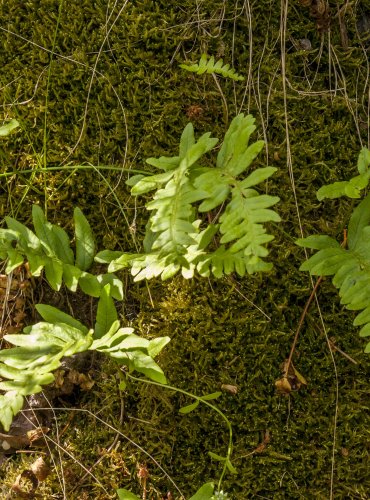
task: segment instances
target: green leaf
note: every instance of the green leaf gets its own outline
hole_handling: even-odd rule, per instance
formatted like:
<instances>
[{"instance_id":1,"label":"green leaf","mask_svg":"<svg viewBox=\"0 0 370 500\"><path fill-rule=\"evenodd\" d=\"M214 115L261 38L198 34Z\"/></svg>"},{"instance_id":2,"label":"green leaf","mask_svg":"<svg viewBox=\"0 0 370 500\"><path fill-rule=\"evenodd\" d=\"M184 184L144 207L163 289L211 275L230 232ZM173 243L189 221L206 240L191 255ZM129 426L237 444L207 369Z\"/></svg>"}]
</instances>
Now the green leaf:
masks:
<instances>
[{"instance_id":1,"label":"green leaf","mask_svg":"<svg viewBox=\"0 0 370 500\"><path fill-rule=\"evenodd\" d=\"M237 471L235 467L234 467L229 459L226 459L226 466L230 473L231 472L233 474L237 474Z\"/></svg>"},{"instance_id":2,"label":"green leaf","mask_svg":"<svg viewBox=\"0 0 370 500\"><path fill-rule=\"evenodd\" d=\"M40 254L29 250L27 253L27 258L29 265L29 269L32 276L40 276L41 272L49 258L49 257Z\"/></svg>"},{"instance_id":3,"label":"green leaf","mask_svg":"<svg viewBox=\"0 0 370 500\"><path fill-rule=\"evenodd\" d=\"M80 209L77 206L74 210L75 233L76 241L76 258L75 265L83 271L87 271L91 265L94 259L95 251L95 244L93 234L90 226L87 220Z\"/></svg>"},{"instance_id":4,"label":"green leaf","mask_svg":"<svg viewBox=\"0 0 370 500\"><path fill-rule=\"evenodd\" d=\"M133 332L133 328L119 328L120 322L117 320L112 323L112 324L108 331L104 336L99 339L94 339L90 347L90 350L99 350L103 348L109 348L118 341L128 336Z\"/></svg>"},{"instance_id":5,"label":"green leaf","mask_svg":"<svg viewBox=\"0 0 370 500\"><path fill-rule=\"evenodd\" d=\"M52 230L52 226L46 219L43 211L39 205L33 205L32 210L32 215L33 223L35 230L36 234L46 250L46 252L49 257L57 257L57 246L58 246L56 237Z\"/></svg>"},{"instance_id":6,"label":"green leaf","mask_svg":"<svg viewBox=\"0 0 370 500\"><path fill-rule=\"evenodd\" d=\"M104 250L102 251L97 253L94 259L96 262L101 263L109 263L114 260L118 259L123 253L124 252L118 251Z\"/></svg>"},{"instance_id":7,"label":"green leaf","mask_svg":"<svg viewBox=\"0 0 370 500\"><path fill-rule=\"evenodd\" d=\"M127 387L127 383L126 379L122 379L119 384L119 390L123 392L124 391L125 391Z\"/></svg>"},{"instance_id":8,"label":"green leaf","mask_svg":"<svg viewBox=\"0 0 370 500\"><path fill-rule=\"evenodd\" d=\"M141 500L141 497L139 497L135 495L129 491L125 489L119 489L117 490L116 490L119 500Z\"/></svg>"},{"instance_id":9,"label":"green leaf","mask_svg":"<svg viewBox=\"0 0 370 500\"><path fill-rule=\"evenodd\" d=\"M38 237L30 230L23 224L14 219L10 217L6 216L5 218L8 228L16 232L20 235L20 241L22 246L26 248L30 248L36 251L40 249L40 241Z\"/></svg>"},{"instance_id":10,"label":"green leaf","mask_svg":"<svg viewBox=\"0 0 370 500\"><path fill-rule=\"evenodd\" d=\"M245 180L240 183L240 186L244 189L254 186L262 182L268 178L272 175L277 171L277 168L271 167L266 167L264 168L259 168L257 169L248 176Z\"/></svg>"},{"instance_id":11,"label":"green leaf","mask_svg":"<svg viewBox=\"0 0 370 500\"><path fill-rule=\"evenodd\" d=\"M360 174L366 173L370 165L370 152L368 148L364 147L363 147L359 155L357 166L358 170Z\"/></svg>"},{"instance_id":12,"label":"green leaf","mask_svg":"<svg viewBox=\"0 0 370 500\"><path fill-rule=\"evenodd\" d=\"M96 276L89 273L83 272L82 272L78 282L81 289L84 293L93 297L100 297L101 290L101 286Z\"/></svg>"},{"instance_id":13,"label":"green leaf","mask_svg":"<svg viewBox=\"0 0 370 500\"><path fill-rule=\"evenodd\" d=\"M224 457L214 453L215 452L208 451L208 455L212 458L216 460L221 462L225 462L227 459L227 457Z\"/></svg>"},{"instance_id":14,"label":"green leaf","mask_svg":"<svg viewBox=\"0 0 370 500\"><path fill-rule=\"evenodd\" d=\"M23 255L13 248L9 248L7 253L8 259L5 271L7 273L5 274L10 274L12 271L24 263L24 259Z\"/></svg>"},{"instance_id":15,"label":"green leaf","mask_svg":"<svg viewBox=\"0 0 370 500\"><path fill-rule=\"evenodd\" d=\"M3 427L5 432L8 432L14 416L17 415L22 408L24 399L23 396L16 391L11 391L4 394L4 395L0 394L0 422Z\"/></svg>"},{"instance_id":16,"label":"green leaf","mask_svg":"<svg viewBox=\"0 0 370 500\"><path fill-rule=\"evenodd\" d=\"M45 268L45 275L47 280L52 288L57 291L60 289L62 282L63 270L63 266L61 262L55 258L48 258L45 262L44 266Z\"/></svg>"},{"instance_id":17,"label":"green leaf","mask_svg":"<svg viewBox=\"0 0 370 500\"><path fill-rule=\"evenodd\" d=\"M243 81L244 77L238 74L234 69L230 68L230 64L223 65L223 60L219 59L216 63L214 56L211 56L208 61L208 57L207 54L203 53L200 59L198 64L180 64L179 67L187 71L196 73L200 75L204 73L213 74L211 73L219 74L225 78L229 78L236 81Z\"/></svg>"},{"instance_id":18,"label":"green leaf","mask_svg":"<svg viewBox=\"0 0 370 500\"><path fill-rule=\"evenodd\" d=\"M98 350L114 356L118 355L119 351L143 351L147 352L147 348L150 342L146 339L138 336L134 334L121 337L120 333L121 329L109 340L109 344L114 346L107 347L103 345L96 350ZM102 337L103 340L106 337Z\"/></svg>"},{"instance_id":19,"label":"green leaf","mask_svg":"<svg viewBox=\"0 0 370 500\"><path fill-rule=\"evenodd\" d=\"M326 198L331 199L335 199L345 195L346 193L345 189L347 185L347 181L339 181L341 182L336 182L332 184L323 186L318 190L316 194L319 201L321 201Z\"/></svg>"},{"instance_id":20,"label":"green leaf","mask_svg":"<svg viewBox=\"0 0 370 500\"><path fill-rule=\"evenodd\" d=\"M100 298L98 304L95 327L94 332L94 338L98 339L104 336L108 332L112 325L117 319L117 312L110 292L111 288L109 283L102 288Z\"/></svg>"},{"instance_id":21,"label":"green leaf","mask_svg":"<svg viewBox=\"0 0 370 500\"><path fill-rule=\"evenodd\" d=\"M131 190L131 194L135 196L139 195L144 194L154 189L158 189L158 187L167 182L173 177L173 171L167 172L150 176L144 177L140 180L133 186Z\"/></svg>"},{"instance_id":22,"label":"green leaf","mask_svg":"<svg viewBox=\"0 0 370 500\"><path fill-rule=\"evenodd\" d=\"M191 412L196 409L199 405L199 401L195 401L195 402L189 405L182 407L179 409L179 413L183 414L187 414Z\"/></svg>"},{"instance_id":23,"label":"green leaf","mask_svg":"<svg viewBox=\"0 0 370 500\"><path fill-rule=\"evenodd\" d=\"M160 368L151 357L141 352L137 351L127 352L129 353L118 352L110 353L110 356L120 361L124 364L129 366L130 369L135 370L146 375L150 379L154 381L165 385L167 382L166 378L163 372Z\"/></svg>"},{"instance_id":24,"label":"green leaf","mask_svg":"<svg viewBox=\"0 0 370 500\"><path fill-rule=\"evenodd\" d=\"M73 292L75 292L77 289L80 277L84 274L79 268L73 265L68 264L64 264L63 267L63 279L67 288Z\"/></svg>"},{"instance_id":25,"label":"green leaf","mask_svg":"<svg viewBox=\"0 0 370 500\"><path fill-rule=\"evenodd\" d=\"M201 398L202 400L207 401L216 399L221 396L222 393L220 392L217 392L213 393L201 396Z\"/></svg>"},{"instance_id":26,"label":"green leaf","mask_svg":"<svg viewBox=\"0 0 370 500\"><path fill-rule=\"evenodd\" d=\"M145 177L143 174L137 174L139 175L134 175L127 179L125 183L126 185L131 187L135 185L137 182Z\"/></svg>"},{"instance_id":27,"label":"green leaf","mask_svg":"<svg viewBox=\"0 0 370 500\"><path fill-rule=\"evenodd\" d=\"M355 249L358 241L360 239L363 229L370 224L370 195L369 193L363 201L356 207L351 216L348 228L348 245L349 249Z\"/></svg>"},{"instance_id":28,"label":"green leaf","mask_svg":"<svg viewBox=\"0 0 370 500\"><path fill-rule=\"evenodd\" d=\"M64 229L53 224L51 230L55 240L56 244L56 254L63 263L70 265L74 265L74 254L70 246L70 241L68 236Z\"/></svg>"},{"instance_id":29,"label":"green leaf","mask_svg":"<svg viewBox=\"0 0 370 500\"><path fill-rule=\"evenodd\" d=\"M15 119L11 119L10 121L0 126L0 137L3 137L8 135L15 129L20 126L18 121Z\"/></svg>"},{"instance_id":30,"label":"green leaf","mask_svg":"<svg viewBox=\"0 0 370 500\"><path fill-rule=\"evenodd\" d=\"M170 341L170 337L160 337L150 341L148 346L147 349L149 355L153 358L155 358Z\"/></svg>"},{"instance_id":31,"label":"green leaf","mask_svg":"<svg viewBox=\"0 0 370 500\"><path fill-rule=\"evenodd\" d=\"M113 273L118 270L131 266L133 261L137 260L140 256L140 254L132 254L124 253L120 252L120 256L111 261L108 267L108 271Z\"/></svg>"},{"instance_id":32,"label":"green leaf","mask_svg":"<svg viewBox=\"0 0 370 500\"><path fill-rule=\"evenodd\" d=\"M320 250L306 261L300 266L300 270L305 271L309 270L311 274L318 275L330 275L335 274L338 270L344 263L348 262L348 255L345 249L338 247L331 247ZM334 266L332 269L329 265L333 264Z\"/></svg>"},{"instance_id":33,"label":"green leaf","mask_svg":"<svg viewBox=\"0 0 370 500\"><path fill-rule=\"evenodd\" d=\"M172 170L176 169L179 165L180 161L180 157L176 156L177 157L168 157L150 158L146 159L146 162L151 165L166 171Z\"/></svg>"},{"instance_id":34,"label":"green leaf","mask_svg":"<svg viewBox=\"0 0 370 500\"><path fill-rule=\"evenodd\" d=\"M314 249L320 250L321 249L333 247L334 248L339 248L340 244L334 239L326 235L312 235L305 238L298 239L294 242L299 246Z\"/></svg>"},{"instance_id":35,"label":"green leaf","mask_svg":"<svg viewBox=\"0 0 370 500\"><path fill-rule=\"evenodd\" d=\"M8 392L14 391L18 392L21 396L25 396L38 393L42 391L42 387L40 384L36 383L34 379L32 378L22 381L6 381L0 382L0 390L5 391L10 391ZM48 378L48 383L54 382L54 377L50 374L52 376Z\"/></svg>"},{"instance_id":36,"label":"green leaf","mask_svg":"<svg viewBox=\"0 0 370 500\"><path fill-rule=\"evenodd\" d=\"M214 483L212 482L208 482L210 483L206 483L200 487L197 491L189 500L212 500L213 495L214 491Z\"/></svg>"},{"instance_id":37,"label":"green leaf","mask_svg":"<svg viewBox=\"0 0 370 500\"><path fill-rule=\"evenodd\" d=\"M188 123L184 129L180 139L179 154L180 159L183 159L186 155L190 149L195 143L194 130L192 123Z\"/></svg>"},{"instance_id":38,"label":"green leaf","mask_svg":"<svg viewBox=\"0 0 370 500\"><path fill-rule=\"evenodd\" d=\"M97 280L98 280L102 287L108 284L110 285L110 295L115 299L120 301L124 300L123 285L122 281L114 274L112 273L108 273L106 274L97 276Z\"/></svg>"},{"instance_id":39,"label":"green leaf","mask_svg":"<svg viewBox=\"0 0 370 500\"><path fill-rule=\"evenodd\" d=\"M63 323L79 330L84 334L88 334L88 328L80 322L71 316L52 306L43 304L37 304L35 307L38 312L43 319L45 321L49 323Z\"/></svg>"}]
</instances>

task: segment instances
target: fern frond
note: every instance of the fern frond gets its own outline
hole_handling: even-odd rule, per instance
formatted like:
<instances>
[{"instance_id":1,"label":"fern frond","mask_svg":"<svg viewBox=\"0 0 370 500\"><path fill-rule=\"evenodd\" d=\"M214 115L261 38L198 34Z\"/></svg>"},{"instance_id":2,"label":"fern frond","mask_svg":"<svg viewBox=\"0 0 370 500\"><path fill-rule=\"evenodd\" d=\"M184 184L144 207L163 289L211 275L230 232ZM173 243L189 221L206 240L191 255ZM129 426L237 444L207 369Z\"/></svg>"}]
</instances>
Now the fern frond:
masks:
<instances>
[{"instance_id":1,"label":"fern frond","mask_svg":"<svg viewBox=\"0 0 370 500\"><path fill-rule=\"evenodd\" d=\"M360 198L361 194L361 190L365 189L368 185L370 180L370 151L365 147L363 147L360 152L357 164L357 168L360 174L347 181L342 181L323 186L317 191L317 199L320 201L326 198L333 199L345 196L355 199Z\"/></svg>"},{"instance_id":2,"label":"fern frond","mask_svg":"<svg viewBox=\"0 0 370 500\"><path fill-rule=\"evenodd\" d=\"M146 273L151 276L156 276L160 267L175 266L176 270L183 261L182 256L186 251L186 247L195 243L192 234L198 232L198 227L195 223L195 212L192 204L202 198L203 194L201 190L194 189L189 180L190 170L195 167L197 161L217 144L217 139L211 138L209 133L204 134L194 143L192 126L187 126L180 141L179 164L177 168L165 174L167 181L162 188L157 190L152 200L147 205L147 209L152 212L149 221L149 228L151 235L151 242L146 249L148 254L154 253L150 260L150 270ZM144 184L150 184L153 177L158 181L158 176L151 176L146 179L140 180L132 189L133 194L142 193L145 188ZM161 263L159 268L154 263ZM143 261L139 259L137 263L139 264Z\"/></svg>"},{"instance_id":3,"label":"fern frond","mask_svg":"<svg viewBox=\"0 0 370 500\"><path fill-rule=\"evenodd\" d=\"M187 71L192 72L199 74L210 73L208 74L214 73L222 75L223 77L232 79L236 81L244 81L244 76L240 75L228 64L223 65L223 61L224 60L220 59L215 62L214 56L211 56L208 61L208 57L207 54L202 54L199 63L190 65L186 64L180 64L181 68Z\"/></svg>"},{"instance_id":4,"label":"fern frond","mask_svg":"<svg viewBox=\"0 0 370 500\"><path fill-rule=\"evenodd\" d=\"M278 214L269 208L278 202L279 198L267 195L261 195L252 187L264 181L277 170L271 167L258 168L242 179L238 178L251 164L264 145L262 140L249 145L250 134L255 130L254 117L241 114L232 120L217 158L216 167L204 167L197 161L216 144L217 140L210 138L210 134L205 134L195 142L193 127L189 123L182 134L178 157L149 158L149 163L165 170L164 174L157 174L143 178L137 178L137 182L130 180L132 195L143 194L157 187L156 193L146 206L151 213L146 229L143 254L114 254L102 252L96 256L96 261L110 263L107 271L112 272L125 267L130 267L136 281L160 276L164 279L170 278L180 270L185 278L191 278L196 270L203 276L208 276L211 272L217 277L235 272L242 276L247 273L271 270L272 266L261 259L269 254L265 245L273 239L263 224L270 221L280 221ZM217 224L209 224L203 229L204 222L196 214L210 211L231 198ZM221 246L214 251L208 249L218 232Z\"/></svg>"},{"instance_id":5,"label":"fern frond","mask_svg":"<svg viewBox=\"0 0 370 500\"><path fill-rule=\"evenodd\" d=\"M0 350L0 390L7 392L0 396L0 424L8 431L13 418L22 409L24 397L43 391L42 386L52 383L54 379L53 372L60 367L62 358L81 352L89 350L99 351L128 366L130 370L135 370L160 383L165 384L166 380L162 370L153 359L169 341L169 337L162 337L150 341L134 334L132 328L120 328L114 303L110 295L110 284L103 287L106 294L100 298L96 317L95 330L91 330L69 315L51 306L37 304L36 309L45 321L24 328L23 333L5 335L4 339L16 347Z\"/></svg>"},{"instance_id":6,"label":"fern frond","mask_svg":"<svg viewBox=\"0 0 370 500\"><path fill-rule=\"evenodd\" d=\"M0 259L7 260L6 273L10 272L28 260L30 272L33 276L39 276L43 270L50 285L54 290L59 290L63 282L72 292L76 291L78 284L86 294L96 297L99 297L104 285L108 283L112 285L112 294L118 301L123 299L123 285L115 275L101 275L95 276L85 271L91 266L95 253L95 245L92 231L88 222L81 210L76 207L74 211L75 242L76 256L70 245L70 240L64 229L47 221L43 211L38 205L33 205L32 210L34 232L18 221L10 217L5 217L8 229L0 229Z\"/></svg>"},{"instance_id":7,"label":"fern frond","mask_svg":"<svg viewBox=\"0 0 370 500\"><path fill-rule=\"evenodd\" d=\"M354 320L354 326L363 325L359 336L370 336L370 194L356 207L351 217L348 229L348 249L343 248L333 239L325 235L311 236L297 241L298 245L319 250L299 268L303 271L309 271L311 275L333 276L332 281L335 287L339 289L339 294L342 304L349 310L363 310ZM370 343L366 345L365 352L370 353Z\"/></svg>"}]
</instances>

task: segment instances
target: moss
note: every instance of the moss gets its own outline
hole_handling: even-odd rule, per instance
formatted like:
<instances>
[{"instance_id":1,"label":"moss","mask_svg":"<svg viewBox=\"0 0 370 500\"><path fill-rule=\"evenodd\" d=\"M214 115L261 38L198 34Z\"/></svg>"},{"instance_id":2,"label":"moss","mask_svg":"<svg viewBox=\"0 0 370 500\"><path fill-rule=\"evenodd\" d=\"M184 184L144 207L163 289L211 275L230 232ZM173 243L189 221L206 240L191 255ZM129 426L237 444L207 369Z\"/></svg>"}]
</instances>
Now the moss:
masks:
<instances>
[{"instance_id":1,"label":"moss","mask_svg":"<svg viewBox=\"0 0 370 500\"><path fill-rule=\"evenodd\" d=\"M17 174L0 185L1 216L11 212L27 222L32 202L47 203L49 218L69 228L72 206L79 205L95 228L99 244L129 250L134 248L133 236L141 244L146 218L143 199L133 201L125 186L126 168L150 168L143 163L146 157L175 153L190 105L199 105L203 112L194 120L197 134L208 131L221 138L226 128L222 97L211 76L188 75L177 66L185 60L197 61L201 53L215 54L247 77L244 85L219 79L231 119L237 110L253 112L259 125L254 137L267 138L267 150L258 161L260 165L268 163L280 169L265 189L280 197L281 224L271 226L276 238L271 245L271 260L276 263L272 273L241 280L173 280L167 283L134 284L127 276L126 320L145 336L168 335L173 339L159 359L172 384L202 395L219 389L222 384L238 385L238 395L223 393L218 404L233 423L235 440L234 463L240 473L227 477L223 488L236 500L258 496L268 498L329 498L335 400L335 373L322 330L316 305L311 307L298 346L295 364L308 381L308 386L288 398L276 395L273 382L280 376L280 364L287 356L300 315L311 289L308 277L297 270L305 254L293 244L300 233L296 207L297 198L304 234L325 232L339 238L352 207L345 201L316 202L315 192L322 184L353 176L360 143L368 141L368 38L355 27L368 8L363 1L347 9L345 18L350 48L342 48L336 2L329 1L333 13L330 37L319 34L308 8L289 2L286 39L286 96L290 145L295 185L293 193L287 161L283 82L281 74L280 11L273 1L254 2L249 11L241 2L169 2L149 0L128 2L124 9L100 1L69 1L62 8L55 52L69 59L53 56L47 113L47 166L56 166L65 160L74 164L111 164L122 167L122 173L104 172L105 180L95 171L48 171L46 188L44 174L23 172L41 165L47 72L51 59L51 51L59 4L55 1L21 3L10 0L0 4L0 15L10 33L2 31L1 81L4 116L18 117L24 130L2 142L1 171L17 170ZM176 412L189 400L164 390L132 383L123 397L124 419L120 422L121 403L114 366L106 364L95 389L78 403L124 432L158 460L188 497L202 482L217 478L221 467L206 455L209 450L222 454L226 446L226 429L218 417L204 407L185 417ZM355 366L335 352L339 381L338 423L334 481L335 498L365 498L370 487L366 465L369 456L367 406L369 364L351 314L342 310L334 289L324 281L319 294L320 307L330 336L335 336L338 346L360 363ZM149 470L149 499L176 492L167 477L141 452L122 437L112 451L102 453L114 439L115 433L89 415L77 413L60 444L88 468L105 455L92 472L109 492L121 485L141 494L136 467L145 462ZM62 462L69 492L85 473L65 452ZM97 482L89 479L67 498L108 498ZM24 456L10 462L0 475L7 486L33 458ZM55 474L40 489L45 499L63 491ZM88 101L85 128L78 146L93 68L102 47ZM249 454L260 444L267 429L272 437L264 452ZM300 39L309 39L313 50L301 50ZM62 428L67 414L58 413Z\"/></svg>"}]
</instances>

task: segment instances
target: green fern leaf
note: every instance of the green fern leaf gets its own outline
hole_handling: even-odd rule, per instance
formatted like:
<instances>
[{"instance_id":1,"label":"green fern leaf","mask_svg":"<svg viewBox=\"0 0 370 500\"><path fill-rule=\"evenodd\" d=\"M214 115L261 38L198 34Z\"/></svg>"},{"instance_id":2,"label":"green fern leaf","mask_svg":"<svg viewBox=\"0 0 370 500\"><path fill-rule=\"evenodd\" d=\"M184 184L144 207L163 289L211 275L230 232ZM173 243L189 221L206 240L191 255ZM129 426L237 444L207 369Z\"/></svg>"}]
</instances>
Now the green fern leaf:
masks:
<instances>
[{"instance_id":1,"label":"green fern leaf","mask_svg":"<svg viewBox=\"0 0 370 500\"><path fill-rule=\"evenodd\" d=\"M209 276L211 272L217 277L235 272L242 276L246 273L251 273L271 270L271 264L264 262L262 258L267 256L268 251L265 245L273 239L264 226L269 221L280 221L278 214L269 208L278 202L279 198L267 195L261 195L252 187L268 179L277 170L272 167L257 168L244 178L237 179L248 168L263 146L263 140L249 145L250 136L255 129L254 118L250 115L240 114L232 120L217 158L216 167L203 167L199 161L218 141L205 134L196 142L192 125L188 124L182 133L178 157L162 157L157 160L152 158L148 162L166 170L164 174L154 175L138 179L131 191L135 196L157 188L152 200L145 206L151 213L146 229L143 254L101 252L95 258L100 262L110 262L108 271L112 272L125 267L130 267L135 280L150 279L159 276L164 280L174 276L179 270L187 280L197 271L203 276ZM220 224L209 224L203 229L204 222L197 218L197 212L207 212L228 201L231 195L231 200L220 217ZM221 245L214 251L208 250L219 231ZM203 69L207 67L207 59L203 58L201 64Z\"/></svg>"},{"instance_id":2,"label":"green fern leaf","mask_svg":"<svg viewBox=\"0 0 370 500\"><path fill-rule=\"evenodd\" d=\"M354 319L354 326L363 325L359 336L370 336L370 224L370 194L355 209L350 220L348 230L348 249L343 248L331 238L325 235L313 236L296 241L298 245L310 248L318 249L318 252L301 265L300 269L308 271L313 275L333 276L332 281L335 287L339 289L339 294L342 304L349 310L364 310ZM369 343L365 350L370 353Z\"/></svg>"},{"instance_id":3,"label":"green fern leaf","mask_svg":"<svg viewBox=\"0 0 370 500\"><path fill-rule=\"evenodd\" d=\"M202 54L199 63L190 65L186 64L179 64L180 68L187 70L185 71L193 72L200 75L206 73L213 74L211 73L219 74L224 77L232 79L236 81L243 81L244 77L238 74L234 69L230 68L230 64L223 64L222 58L215 62L214 56L211 56L208 61L208 57L207 54Z\"/></svg>"},{"instance_id":4,"label":"green fern leaf","mask_svg":"<svg viewBox=\"0 0 370 500\"><path fill-rule=\"evenodd\" d=\"M76 260L75 265L83 271L87 271L91 265L94 259L95 251L95 243L92 230L86 218L80 209L77 206L74 210L75 235L76 239Z\"/></svg>"},{"instance_id":5,"label":"green fern leaf","mask_svg":"<svg viewBox=\"0 0 370 500\"><path fill-rule=\"evenodd\" d=\"M260 223L271 221L279 222L280 218L276 212L267 208L278 202L279 198L266 195L260 195L253 189L242 190L234 188L231 201L226 208L225 212L220 218L220 231L222 235L221 243L227 243L236 240L229 249L233 254L243 249L245 255L254 255L262 258L268 254L267 250L263 245L273 239L273 236L266 234L266 230Z\"/></svg>"},{"instance_id":6,"label":"green fern leaf","mask_svg":"<svg viewBox=\"0 0 370 500\"><path fill-rule=\"evenodd\" d=\"M204 134L194 143L192 127L187 126L182 136L180 144L180 156L181 160L178 168L170 172L171 177L164 187L156 192L152 201L147 204L147 209L154 212L150 218L150 231L152 235L152 242L147 251L158 251L158 257L167 256L163 264L168 268L164 274L168 277L178 270L183 255L186 251L186 247L194 243L191 234L198 230L194 224L195 214L192 204L202 197L202 192L194 189L189 180L189 171L203 155L215 146L217 139L211 138L209 133ZM152 263L152 267L146 275L154 276L161 273L158 268L152 269L159 262L157 258ZM137 192L133 190L133 195Z\"/></svg>"},{"instance_id":7,"label":"green fern leaf","mask_svg":"<svg viewBox=\"0 0 370 500\"><path fill-rule=\"evenodd\" d=\"M9 135L12 131L20 126L19 122L15 119L11 119L11 120L3 125L0 126L0 137L3 137Z\"/></svg>"},{"instance_id":8,"label":"green fern leaf","mask_svg":"<svg viewBox=\"0 0 370 500\"><path fill-rule=\"evenodd\" d=\"M346 196L353 199L360 198L362 190L368 186L370 178L370 151L364 147L360 152L357 164L357 168L360 174L347 181L342 181L323 186L317 191L317 197L320 201L326 198L333 199L338 198L342 196Z\"/></svg>"},{"instance_id":9,"label":"green fern leaf","mask_svg":"<svg viewBox=\"0 0 370 500\"><path fill-rule=\"evenodd\" d=\"M3 427L5 432L8 432L13 419L16 414L22 409L24 400L23 396L16 391L10 391L0 396L0 422Z\"/></svg>"}]
</instances>

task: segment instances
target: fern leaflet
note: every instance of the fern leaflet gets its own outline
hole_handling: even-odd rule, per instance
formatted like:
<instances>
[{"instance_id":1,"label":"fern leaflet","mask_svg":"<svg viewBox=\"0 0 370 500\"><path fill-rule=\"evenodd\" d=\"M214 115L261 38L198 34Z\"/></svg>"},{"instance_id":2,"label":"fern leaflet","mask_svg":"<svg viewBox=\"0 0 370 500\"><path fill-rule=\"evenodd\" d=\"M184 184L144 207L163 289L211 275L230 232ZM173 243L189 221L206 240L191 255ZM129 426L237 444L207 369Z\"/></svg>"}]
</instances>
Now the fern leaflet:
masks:
<instances>
[{"instance_id":1,"label":"fern leaflet","mask_svg":"<svg viewBox=\"0 0 370 500\"><path fill-rule=\"evenodd\" d=\"M208 61L208 57L207 54L203 53L198 63L190 65L186 64L180 64L181 68L187 70L185 71L193 72L200 75L206 73L210 74L214 73L219 74L224 77L232 79L236 81L244 81L244 76L240 75L228 64L223 65L223 61L224 60L220 59L215 62L214 56L211 56Z\"/></svg>"},{"instance_id":2,"label":"fern leaflet","mask_svg":"<svg viewBox=\"0 0 370 500\"><path fill-rule=\"evenodd\" d=\"M347 181L342 181L323 186L317 191L317 197L320 201L325 198L334 199L342 196L346 196L350 198L360 198L362 190L368 186L370 178L370 151L365 147L363 147L359 155L357 166L359 173L360 174Z\"/></svg>"}]
</instances>

